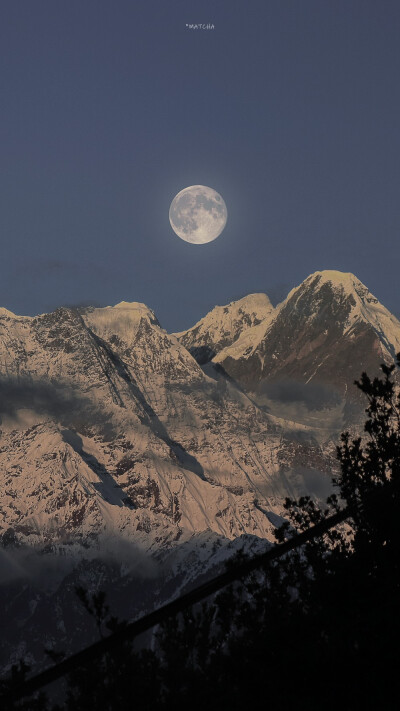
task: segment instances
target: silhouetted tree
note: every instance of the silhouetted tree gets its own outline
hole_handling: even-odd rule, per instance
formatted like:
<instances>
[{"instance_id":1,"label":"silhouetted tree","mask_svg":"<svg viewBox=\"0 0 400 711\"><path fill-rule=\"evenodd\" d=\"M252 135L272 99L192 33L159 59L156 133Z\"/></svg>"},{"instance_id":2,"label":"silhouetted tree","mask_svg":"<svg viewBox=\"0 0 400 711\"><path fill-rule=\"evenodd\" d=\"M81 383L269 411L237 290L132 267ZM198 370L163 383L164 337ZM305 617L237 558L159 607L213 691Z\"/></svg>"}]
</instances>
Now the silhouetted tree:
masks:
<instances>
[{"instance_id":1,"label":"silhouetted tree","mask_svg":"<svg viewBox=\"0 0 400 711\"><path fill-rule=\"evenodd\" d=\"M31 668L21 659L18 664L12 665L11 672L8 678L0 681L0 695L2 698L1 711L47 711L49 710L46 694L42 691L33 697L16 701L3 699L12 688L19 688L26 678ZM54 708L54 711L59 711L59 709Z\"/></svg>"},{"instance_id":2,"label":"silhouetted tree","mask_svg":"<svg viewBox=\"0 0 400 711\"><path fill-rule=\"evenodd\" d=\"M207 615L188 613L185 620L171 620L161 634L162 661L166 683L166 703L179 708L189 705L193 708L240 708L251 699L259 697L286 708L298 706L310 709L341 707L347 709L398 708L398 696L396 664L400 649L399 641L400 465L400 398L392 377L395 367L382 365L383 377L371 379L364 373L356 384L368 398L365 441L344 433L337 451L341 471L333 481L339 493L330 497L323 509L308 497L285 501L289 521L277 532L277 540L307 529L343 506L351 507L352 517L348 522L309 542L285 558L252 575L245 583L224 591L207 609ZM199 650L204 650L204 631L208 632L208 655L199 657Z\"/></svg>"},{"instance_id":3,"label":"silhouetted tree","mask_svg":"<svg viewBox=\"0 0 400 711\"><path fill-rule=\"evenodd\" d=\"M304 530L344 506L350 506L351 519L252 574L246 580L221 591L212 601L168 620L156 633L156 651L135 652L127 641L118 649L71 675L65 708L69 711L142 709L240 710L261 699L262 707L315 710L340 708L349 711L372 709L389 711L398 707L399 696L397 667L400 649L399 599L400 505L400 397L393 380L394 366L382 365L383 377L371 379L364 373L356 384L368 398L365 437L353 439L345 432L337 449L340 471L334 481L337 491L322 509L309 497L285 501L288 521L275 533L278 541ZM81 601L95 620L101 634L106 626L114 630L119 623L111 618L103 596L90 599L84 591L79 591Z\"/></svg>"}]
</instances>

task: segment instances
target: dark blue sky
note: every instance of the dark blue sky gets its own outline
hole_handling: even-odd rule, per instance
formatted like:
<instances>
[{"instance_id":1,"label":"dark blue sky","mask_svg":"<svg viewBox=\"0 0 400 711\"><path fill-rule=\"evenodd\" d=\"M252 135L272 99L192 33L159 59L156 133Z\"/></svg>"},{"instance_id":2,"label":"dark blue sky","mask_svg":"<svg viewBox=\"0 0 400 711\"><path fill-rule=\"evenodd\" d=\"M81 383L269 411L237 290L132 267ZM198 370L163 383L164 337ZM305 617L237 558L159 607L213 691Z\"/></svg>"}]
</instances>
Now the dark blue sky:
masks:
<instances>
[{"instance_id":1,"label":"dark blue sky","mask_svg":"<svg viewBox=\"0 0 400 711\"><path fill-rule=\"evenodd\" d=\"M352 270L390 310L399 313L400 221L400 3L396 0L217 0L2 0L0 7L0 235L1 243L0 304L20 314L36 314L67 304L113 304L122 300L147 302L168 330L186 329L212 307L256 291L266 291L276 301L316 269ZM228 209L228 225L216 241L198 246L181 241L171 230L168 219L169 205L176 192L192 184L207 184L222 194ZM185 23L214 23L215 30L189 30Z\"/></svg>"}]
</instances>

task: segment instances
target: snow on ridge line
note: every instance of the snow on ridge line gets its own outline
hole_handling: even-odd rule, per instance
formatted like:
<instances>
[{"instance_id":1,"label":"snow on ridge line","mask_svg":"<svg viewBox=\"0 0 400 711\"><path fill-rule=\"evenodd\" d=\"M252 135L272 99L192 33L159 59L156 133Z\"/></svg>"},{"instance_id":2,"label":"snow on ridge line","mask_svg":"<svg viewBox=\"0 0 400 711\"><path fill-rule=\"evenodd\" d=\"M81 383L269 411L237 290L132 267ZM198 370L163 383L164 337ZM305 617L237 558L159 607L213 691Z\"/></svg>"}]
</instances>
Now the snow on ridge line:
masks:
<instances>
[{"instance_id":1,"label":"snow on ridge line","mask_svg":"<svg viewBox=\"0 0 400 711\"><path fill-rule=\"evenodd\" d=\"M154 311L144 303L138 302L132 302L122 301L114 305L110 305L103 307L95 307L88 305L87 310L93 312L112 312L116 310L119 312L124 311L129 312L133 315L136 313L140 313L140 315L149 314L154 318L156 318ZM63 306L61 305L50 311L43 312L34 316L18 315L4 307L0 307L0 318L5 317L15 319L30 319L37 318L41 316L46 316L59 310L59 309L74 310L74 306Z\"/></svg>"},{"instance_id":2,"label":"snow on ridge line","mask_svg":"<svg viewBox=\"0 0 400 711\"><path fill-rule=\"evenodd\" d=\"M318 270L310 275L305 281L307 281L317 276L321 276L321 283L328 281L341 284L348 283L361 283L359 279L351 272L343 272L336 270Z\"/></svg>"},{"instance_id":3,"label":"snow on ridge line","mask_svg":"<svg viewBox=\"0 0 400 711\"><path fill-rule=\"evenodd\" d=\"M213 362L222 362L228 357L238 360L242 358L248 359L256 350L279 315L280 310L284 308L290 302L295 302L303 296L306 291L316 294L324 284L330 284L333 294L340 292L354 297L355 302L350 311L343 335L349 333L357 323L363 322L373 328L377 336L388 353L392 357L396 352L400 352L400 322L369 290L352 272L342 272L333 270L315 271L307 277L301 284L291 290L285 300L275 307L272 319L263 321L256 326L252 326L242 333L234 343L224 348L213 358Z\"/></svg>"},{"instance_id":4,"label":"snow on ridge line","mask_svg":"<svg viewBox=\"0 0 400 711\"><path fill-rule=\"evenodd\" d=\"M373 299L375 298L364 284L351 272L343 272L336 270L317 270L304 279L299 285L295 286L281 302L277 306L273 307L267 294L260 292L250 294L224 306L216 305L203 317L188 329L171 334L179 339L196 330L203 328L217 325L217 320L219 316L223 316L225 308L233 312L235 306L238 312L241 305L249 307L270 307L271 311L263 318L268 318L271 313L277 314L282 307L304 284L308 285L319 276L317 289L325 283L331 283L333 287L341 287L347 292L356 291L360 297L359 290L367 294ZM250 328L256 328L255 325Z\"/></svg>"},{"instance_id":5,"label":"snow on ridge line","mask_svg":"<svg viewBox=\"0 0 400 711\"><path fill-rule=\"evenodd\" d=\"M290 298L306 284L307 286L311 283L318 277L319 277L316 288L319 289L324 283L331 283L333 287L341 287L346 291L353 291L357 286L369 291L365 285L351 272L343 272L336 270L317 270L304 279L301 283L290 290L287 296L283 301L282 304L286 303Z\"/></svg>"},{"instance_id":6,"label":"snow on ridge line","mask_svg":"<svg viewBox=\"0 0 400 711\"><path fill-rule=\"evenodd\" d=\"M114 335L130 340L134 332L136 332L143 320L155 327L161 328L158 320L154 312L144 304L137 302L127 302L123 301L113 306L108 306L101 308L89 309L82 315L84 321L89 328L102 337Z\"/></svg>"},{"instance_id":7,"label":"snow on ridge line","mask_svg":"<svg viewBox=\"0 0 400 711\"><path fill-rule=\"evenodd\" d=\"M355 275L349 272L343 272L326 270L324 271L318 271L308 277L304 282L311 282L316 276L320 277L317 288L324 283L331 283L333 287L337 286L342 287L345 292L349 294L355 294L358 303L353 307L349 315L346 333L353 327L356 322L362 321L371 325L379 339L390 355L400 349L400 322L369 290Z\"/></svg>"},{"instance_id":8,"label":"snow on ridge line","mask_svg":"<svg viewBox=\"0 0 400 711\"><path fill-rule=\"evenodd\" d=\"M212 326L214 328L220 324L226 314L229 313L231 317L235 314L239 315L241 309L258 316L257 310L269 309L269 312L274 311L274 309L267 294L260 292L256 292L247 295L238 300L234 300L225 305L216 305L206 314L191 327L180 332L175 332L171 335L175 335L178 339L193 331L202 327L207 327ZM266 313L263 318L267 317L269 313Z\"/></svg>"},{"instance_id":9,"label":"snow on ridge line","mask_svg":"<svg viewBox=\"0 0 400 711\"><path fill-rule=\"evenodd\" d=\"M112 306L110 305L102 308L109 310L112 309L137 310L141 310L150 311L154 313L147 305L141 302L132 302L122 301ZM100 311L101 306L95 309Z\"/></svg>"},{"instance_id":10,"label":"snow on ridge line","mask_svg":"<svg viewBox=\"0 0 400 711\"><path fill-rule=\"evenodd\" d=\"M277 316L275 313L270 321L266 319L260 323L245 330L234 343L218 352L212 360L215 363L223 362L227 356L237 360L243 357L248 358L254 352L261 342L266 336L267 332L271 327Z\"/></svg>"},{"instance_id":11,"label":"snow on ridge line","mask_svg":"<svg viewBox=\"0 0 400 711\"><path fill-rule=\"evenodd\" d=\"M157 321L157 318L153 310L145 304L140 302L132 302L122 301L114 305L110 305L103 307L89 307L86 316L95 314L100 317L103 314L115 318L119 318L121 314L130 317L132 320L136 318L140 319L143 316L149 316Z\"/></svg>"},{"instance_id":12,"label":"snow on ridge line","mask_svg":"<svg viewBox=\"0 0 400 711\"><path fill-rule=\"evenodd\" d=\"M12 312L4 307L0 307L0 317L6 318L10 318L16 320L27 320L32 318L34 317L18 315Z\"/></svg>"}]
</instances>

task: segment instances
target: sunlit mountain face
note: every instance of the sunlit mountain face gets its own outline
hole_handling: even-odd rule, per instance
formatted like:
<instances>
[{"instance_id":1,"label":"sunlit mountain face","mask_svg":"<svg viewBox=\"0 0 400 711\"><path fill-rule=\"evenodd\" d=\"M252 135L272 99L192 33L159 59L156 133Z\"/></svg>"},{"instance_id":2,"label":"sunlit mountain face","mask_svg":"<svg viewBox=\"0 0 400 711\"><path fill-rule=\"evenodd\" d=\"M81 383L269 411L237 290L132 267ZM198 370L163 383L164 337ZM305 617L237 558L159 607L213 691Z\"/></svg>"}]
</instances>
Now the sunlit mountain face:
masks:
<instances>
[{"instance_id":1,"label":"sunlit mountain face","mask_svg":"<svg viewBox=\"0 0 400 711\"><path fill-rule=\"evenodd\" d=\"M0 310L0 417L1 594L4 633L0 651L3 665L29 651L34 661L43 659L43 634L71 652L89 638L84 626L75 625L73 591L77 583L94 590L101 584L126 618L174 596L200 576L209 575L240 547L253 551L274 539L274 529L285 517L284 497L308 494L321 501L331 492L331 475L336 471L335 446L344 427L357 431L364 416L365 402L353 382L364 370L374 376L382 362L391 363L400 346L400 324L354 275L325 271L312 274L274 309L266 294L253 294L225 306L217 306L188 331L168 335L148 306L134 302L103 308L62 309L36 317L17 316L4 309ZM22 622L18 629L11 622L18 615Z\"/></svg>"}]
</instances>

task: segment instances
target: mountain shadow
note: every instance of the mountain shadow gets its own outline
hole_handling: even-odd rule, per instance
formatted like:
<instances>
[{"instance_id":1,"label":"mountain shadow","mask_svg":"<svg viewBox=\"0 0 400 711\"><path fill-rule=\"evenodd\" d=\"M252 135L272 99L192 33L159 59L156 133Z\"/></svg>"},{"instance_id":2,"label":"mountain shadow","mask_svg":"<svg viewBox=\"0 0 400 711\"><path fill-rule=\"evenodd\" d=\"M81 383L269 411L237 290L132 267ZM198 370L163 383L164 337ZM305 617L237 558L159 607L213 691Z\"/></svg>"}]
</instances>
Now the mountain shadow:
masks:
<instances>
[{"instance_id":1,"label":"mountain shadow","mask_svg":"<svg viewBox=\"0 0 400 711\"><path fill-rule=\"evenodd\" d=\"M80 436L76 433L70 430L65 429L60 432L64 442L71 446L74 450L82 459L89 468L99 477L100 481L93 484L104 500L113 505L121 507L126 506L131 509L135 508L132 500L116 482L103 465L98 461L96 457L86 452L83 448L83 442Z\"/></svg>"},{"instance_id":2,"label":"mountain shadow","mask_svg":"<svg viewBox=\"0 0 400 711\"><path fill-rule=\"evenodd\" d=\"M130 372L127 366L117 354L111 349L107 343L88 328L84 323L82 318L82 323L90 335L94 342L102 368L109 382L117 402L121 407L125 407L121 397L115 385L112 381L102 355L99 351L105 353L110 363L112 364L119 376L128 386L132 396L139 404L144 415L139 413L139 417L142 423L150 428L152 432L168 446L172 457L176 459L184 468L199 476L202 480L206 481L206 479L203 468L199 461L192 455L179 443L173 440L169 435L165 427L154 410L148 402Z\"/></svg>"}]
</instances>

